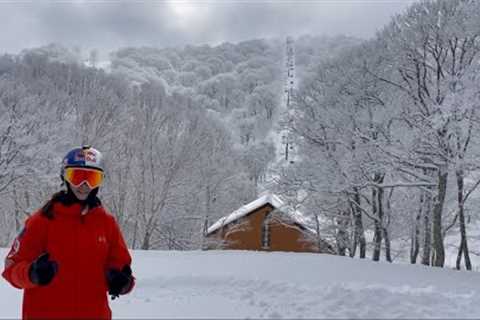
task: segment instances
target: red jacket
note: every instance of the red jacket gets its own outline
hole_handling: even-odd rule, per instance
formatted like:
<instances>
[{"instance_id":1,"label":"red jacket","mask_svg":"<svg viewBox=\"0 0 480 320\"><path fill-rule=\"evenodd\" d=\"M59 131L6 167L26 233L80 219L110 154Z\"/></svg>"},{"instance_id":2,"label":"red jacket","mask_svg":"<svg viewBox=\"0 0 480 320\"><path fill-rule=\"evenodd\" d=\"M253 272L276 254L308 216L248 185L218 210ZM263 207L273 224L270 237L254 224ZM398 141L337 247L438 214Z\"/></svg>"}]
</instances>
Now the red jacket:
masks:
<instances>
[{"instance_id":1,"label":"red jacket","mask_svg":"<svg viewBox=\"0 0 480 320\"><path fill-rule=\"evenodd\" d=\"M56 217L49 219L38 211L27 219L24 229L16 239L5 261L5 269L1 275L15 287L24 289L23 306L23 319L111 319L111 311L108 305L106 273L110 268L120 269L127 264L131 265L131 257L115 219L100 206L92 209L82 216L80 204L74 204L68 207L59 203L55 203L53 209ZM31 263L44 252L48 252L51 260L58 262L58 271L50 284L44 286L37 286L30 281L28 274ZM130 291L134 284L133 280Z\"/></svg>"}]
</instances>

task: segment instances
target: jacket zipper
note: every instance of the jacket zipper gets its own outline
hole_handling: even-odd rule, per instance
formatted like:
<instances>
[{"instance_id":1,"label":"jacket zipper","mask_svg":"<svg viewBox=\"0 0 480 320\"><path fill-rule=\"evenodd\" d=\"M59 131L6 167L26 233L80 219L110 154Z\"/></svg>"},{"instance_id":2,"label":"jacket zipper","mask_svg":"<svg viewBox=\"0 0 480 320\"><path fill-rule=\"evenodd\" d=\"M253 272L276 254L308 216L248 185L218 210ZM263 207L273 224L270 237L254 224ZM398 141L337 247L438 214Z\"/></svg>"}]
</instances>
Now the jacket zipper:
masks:
<instances>
[{"instance_id":1,"label":"jacket zipper","mask_svg":"<svg viewBox=\"0 0 480 320\"><path fill-rule=\"evenodd\" d=\"M79 273L79 262L81 261L77 261L77 263L75 263L75 271L74 275L75 279L74 281L75 285L74 296L74 301L75 315L78 315L79 309L79 292L80 288ZM75 223L75 235L74 233L75 240L74 238L75 247L74 256L79 260L80 251L79 248L80 225L76 220Z\"/></svg>"}]
</instances>

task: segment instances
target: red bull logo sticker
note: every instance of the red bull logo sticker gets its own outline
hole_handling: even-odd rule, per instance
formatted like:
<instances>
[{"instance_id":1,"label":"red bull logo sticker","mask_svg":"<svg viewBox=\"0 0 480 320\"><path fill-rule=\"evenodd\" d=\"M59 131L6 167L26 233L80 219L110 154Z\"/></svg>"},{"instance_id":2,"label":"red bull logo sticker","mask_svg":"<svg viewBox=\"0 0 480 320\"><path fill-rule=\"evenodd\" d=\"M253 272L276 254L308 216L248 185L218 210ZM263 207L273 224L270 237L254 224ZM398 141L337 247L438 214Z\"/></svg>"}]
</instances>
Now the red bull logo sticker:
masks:
<instances>
[{"instance_id":1,"label":"red bull logo sticker","mask_svg":"<svg viewBox=\"0 0 480 320\"><path fill-rule=\"evenodd\" d=\"M10 252L7 257L9 258L12 257L19 252L21 243L20 242L21 239L24 235L26 231L26 228L23 228L15 239Z\"/></svg>"},{"instance_id":2,"label":"red bull logo sticker","mask_svg":"<svg viewBox=\"0 0 480 320\"><path fill-rule=\"evenodd\" d=\"M84 151L84 155L85 161L96 163L96 154L94 152L90 151L86 151L85 153Z\"/></svg>"},{"instance_id":3,"label":"red bull logo sticker","mask_svg":"<svg viewBox=\"0 0 480 320\"><path fill-rule=\"evenodd\" d=\"M10 266L14 265L15 261L12 259L7 257L5 260L5 264L4 262L5 266L4 269L8 269Z\"/></svg>"},{"instance_id":4,"label":"red bull logo sticker","mask_svg":"<svg viewBox=\"0 0 480 320\"><path fill-rule=\"evenodd\" d=\"M81 150L75 154L74 161L83 161L87 162L96 163L97 161L97 155L95 152L87 150Z\"/></svg>"},{"instance_id":5,"label":"red bull logo sticker","mask_svg":"<svg viewBox=\"0 0 480 320\"><path fill-rule=\"evenodd\" d=\"M18 238L17 239L16 238L12 247L13 251L12 253L15 254L19 252L20 248L20 242Z\"/></svg>"}]
</instances>

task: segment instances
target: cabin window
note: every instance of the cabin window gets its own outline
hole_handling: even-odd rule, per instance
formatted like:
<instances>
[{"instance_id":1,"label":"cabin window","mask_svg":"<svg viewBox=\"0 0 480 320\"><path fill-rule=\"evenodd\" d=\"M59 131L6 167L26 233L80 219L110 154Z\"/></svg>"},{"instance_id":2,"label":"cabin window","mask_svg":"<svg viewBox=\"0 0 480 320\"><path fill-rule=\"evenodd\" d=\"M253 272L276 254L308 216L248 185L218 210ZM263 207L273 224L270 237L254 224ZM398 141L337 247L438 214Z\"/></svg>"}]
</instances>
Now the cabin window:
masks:
<instances>
[{"instance_id":1,"label":"cabin window","mask_svg":"<svg viewBox=\"0 0 480 320\"><path fill-rule=\"evenodd\" d=\"M269 215L267 215L263 221L262 226L262 249L269 249L270 247L270 239L269 220Z\"/></svg>"}]
</instances>

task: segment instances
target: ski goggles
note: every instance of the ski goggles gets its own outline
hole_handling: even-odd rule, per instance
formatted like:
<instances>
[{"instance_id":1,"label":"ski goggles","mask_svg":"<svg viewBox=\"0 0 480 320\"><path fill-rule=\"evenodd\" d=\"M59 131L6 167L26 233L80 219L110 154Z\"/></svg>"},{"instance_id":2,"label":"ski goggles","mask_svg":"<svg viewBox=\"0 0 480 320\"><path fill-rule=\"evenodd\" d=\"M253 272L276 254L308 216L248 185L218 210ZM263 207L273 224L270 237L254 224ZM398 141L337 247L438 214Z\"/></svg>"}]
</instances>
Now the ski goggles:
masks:
<instances>
[{"instance_id":1,"label":"ski goggles","mask_svg":"<svg viewBox=\"0 0 480 320\"><path fill-rule=\"evenodd\" d=\"M64 172L64 176L65 180L75 187L79 187L82 183L86 182L89 186L89 187L93 189L98 187L102 184L104 176L103 172L98 170L85 168L69 167L71 168L66 168Z\"/></svg>"}]
</instances>

